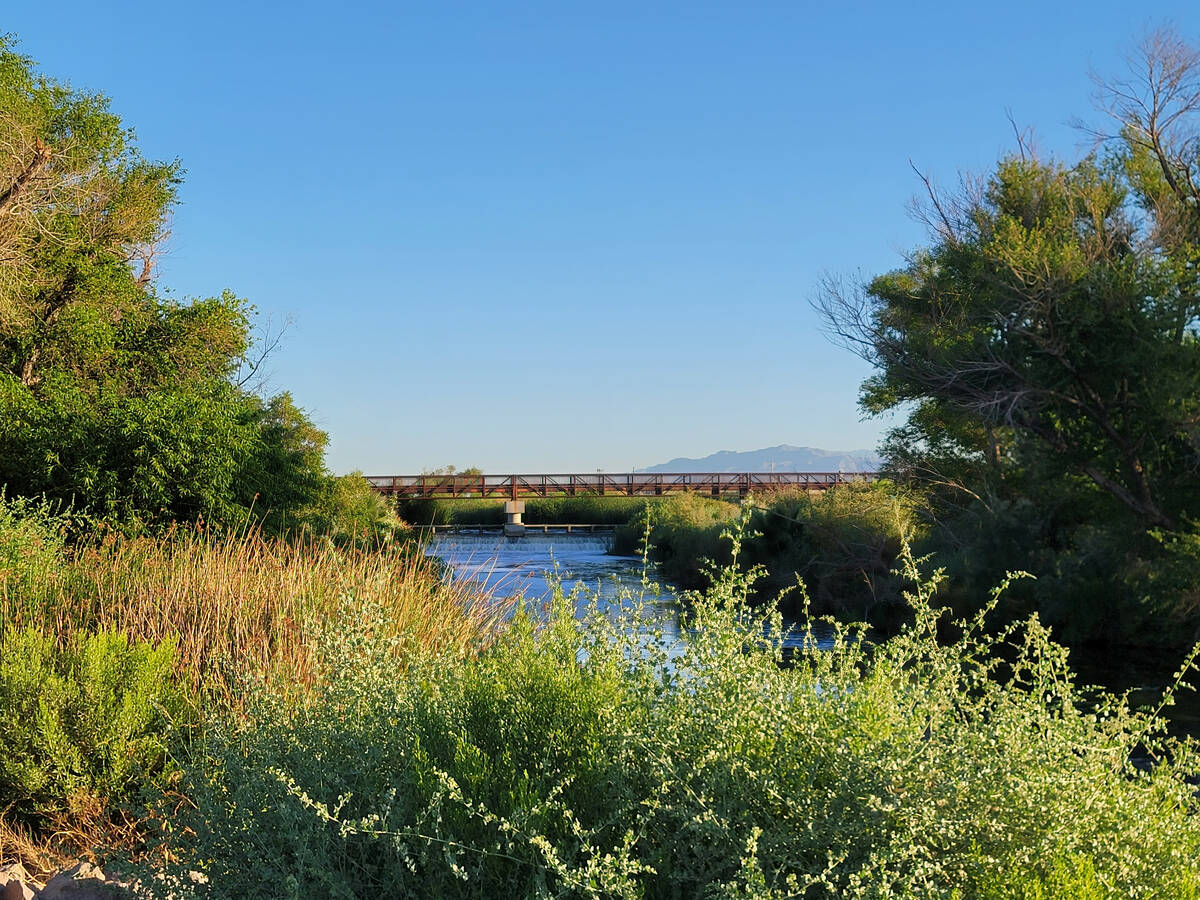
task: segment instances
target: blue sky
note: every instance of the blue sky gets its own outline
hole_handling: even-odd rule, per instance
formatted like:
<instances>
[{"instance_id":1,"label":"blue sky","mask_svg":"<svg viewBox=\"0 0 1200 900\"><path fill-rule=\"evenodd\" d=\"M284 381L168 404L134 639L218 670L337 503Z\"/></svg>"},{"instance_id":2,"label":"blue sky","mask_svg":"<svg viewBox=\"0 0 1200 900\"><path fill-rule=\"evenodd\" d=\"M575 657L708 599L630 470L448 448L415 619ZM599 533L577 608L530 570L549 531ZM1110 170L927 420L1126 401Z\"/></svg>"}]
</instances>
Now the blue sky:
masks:
<instances>
[{"instance_id":1,"label":"blue sky","mask_svg":"<svg viewBox=\"0 0 1200 900\"><path fill-rule=\"evenodd\" d=\"M271 389L288 390L331 435L328 463L337 472L406 473L448 464L498 471L622 471L674 458L787 443L842 449L873 446L888 422L861 419L855 400L867 366L827 341L809 304L825 272L864 277L896 267L925 237L905 208L920 186L908 161L947 185L963 170L983 173L1014 144L1007 114L1036 130L1042 151L1073 158L1085 144L1070 119L1092 118L1090 70L1113 74L1147 27L1172 21L1187 38L1200 38L1200 8L1190 3L826 4L786 3L121 3L119 13L96 3L59 2L49 14L35 4L10 5L0 23L51 76L108 94L150 158L180 158L188 173L159 280L177 298L213 295L228 287L257 305L262 323L292 321L272 365Z\"/></svg>"}]
</instances>

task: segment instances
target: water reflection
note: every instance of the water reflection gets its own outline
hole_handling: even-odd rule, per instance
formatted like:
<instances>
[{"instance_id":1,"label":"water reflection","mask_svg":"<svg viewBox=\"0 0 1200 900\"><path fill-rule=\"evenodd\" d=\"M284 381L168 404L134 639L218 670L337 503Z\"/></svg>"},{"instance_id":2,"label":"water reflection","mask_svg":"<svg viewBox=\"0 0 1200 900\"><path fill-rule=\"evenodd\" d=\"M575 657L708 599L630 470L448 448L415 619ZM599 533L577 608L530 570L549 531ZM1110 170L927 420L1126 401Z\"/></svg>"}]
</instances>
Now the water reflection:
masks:
<instances>
[{"instance_id":1,"label":"water reflection","mask_svg":"<svg viewBox=\"0 0 1200 900\"><path fill-rule=\"evenodd\" d=\"M577 614L584 615L594 600L597 609L616 617L630 604L630 598L639 605L647 628L657 628L666 644L677 644L685 637L680 618L680 598L670 587L653 584L654 571L645 571L641 559L608 555L606 539L597 536L552 534L507 538L491 535L443 535L433 538L427 552L440 557L449 565L454 577L472 580L490 590L497 598L511 598L522 595L531 603L548 603L556 578L566 593L581 587L576 596ZM804 637L795 622L785 622L784 650L800 648ZM832 647L833 630L823 625L815 629L818 646Z\"/></svg>"}]
</instances>

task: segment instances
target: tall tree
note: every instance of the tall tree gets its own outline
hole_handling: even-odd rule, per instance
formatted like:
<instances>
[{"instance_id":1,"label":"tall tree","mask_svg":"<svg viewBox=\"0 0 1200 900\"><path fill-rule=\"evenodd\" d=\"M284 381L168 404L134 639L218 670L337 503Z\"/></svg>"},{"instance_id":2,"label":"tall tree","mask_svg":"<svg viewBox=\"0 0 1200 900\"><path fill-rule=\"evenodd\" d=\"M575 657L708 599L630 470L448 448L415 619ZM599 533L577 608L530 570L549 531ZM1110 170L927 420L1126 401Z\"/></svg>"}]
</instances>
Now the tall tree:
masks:
<instances>
[{"instance_id":1,"label":"tall tree","mask_svg":"<svg viewBox=\"0 0 1200 900\"><path fill-rule=\"evenodd\" d=\"M199 517L221 520L242 516L255 503L260 511L309 504L322 493L324 438L286 396L263 402L234 382L251 343L248 305L232 294L181 304L158 296L154 264L180 184L180 164L147 161L102 95L77 91L46 78L5 39L0 41L0 482L10 494L47 494L112 519L158 522Z\"/></svg>"},{"instance_id":2,"label":"tall tree","mask_svg":"<svg viewBox=\"0 0 1200 900\"><path fill-rule=\"evenodd\" d=\"M862 404L870 412L905 409L908 420L890 434L885 448L894 470L932 486L943 499L959 492L976 501L1007 490L1045 508L1073 484L1076 496L1136 530L1187 528L1200 513L1200 154L1200 56L1170 32L1158 32L1142 44L1140 71L1125 81L1102 83L1103 96L1117 124L1093 152L1072 165L1037 157L1026 140L990 174L949 197L931 191L924 212L934 240L911 256L905 267L858 286L829 283L820 303L834 331L878 369L862 388ZM1098 495L1086 501L1086 484Z\"/></svg>"}]
</instances>

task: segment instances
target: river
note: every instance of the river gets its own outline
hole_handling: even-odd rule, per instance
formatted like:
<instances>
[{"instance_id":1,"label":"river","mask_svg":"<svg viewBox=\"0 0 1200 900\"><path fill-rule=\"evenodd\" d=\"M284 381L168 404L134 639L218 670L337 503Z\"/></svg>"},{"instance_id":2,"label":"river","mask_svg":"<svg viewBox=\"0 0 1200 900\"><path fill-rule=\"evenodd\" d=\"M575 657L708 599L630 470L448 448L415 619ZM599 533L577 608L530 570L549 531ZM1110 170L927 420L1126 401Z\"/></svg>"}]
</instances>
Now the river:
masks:
<instances>
[{"instance_id":1,"label":"river","mask_svg":"<svg viewBox=\"0 0 1200 900\"><path fill-rule=\"evenodd\" d=\"M582 583L601 605L616 613L622 592L643 593L643 567L641 559L608 555L606 538L592 535L540 534L514 538L491 535L438 535L431 542L427 551L447 561L455 577L472 579L490 588L497 597L511 597L521 594L532 601L549 597L555 577L561 580L565 591ZM1072 650L1072 662L1083 683L1095 684L1115 692L1130 691L1131 704L1157 705L1163 689L1170 683L1181 659L1152 658L1134 649L1124 654L1110 648L1099 651ZM682 641L678 596L669 586L661 586L658 596L647 596L646 608L669 641ZM1176 705L1167 711L1172 733L1200 737L1200 694L1183 691ZM831 630L818 632L818 644L830 639ZM1200 676L1193 672L1192 683L1200 683ZM587 599L580 599L580 610L587 605Z\"/></svg>"}]
</instances>

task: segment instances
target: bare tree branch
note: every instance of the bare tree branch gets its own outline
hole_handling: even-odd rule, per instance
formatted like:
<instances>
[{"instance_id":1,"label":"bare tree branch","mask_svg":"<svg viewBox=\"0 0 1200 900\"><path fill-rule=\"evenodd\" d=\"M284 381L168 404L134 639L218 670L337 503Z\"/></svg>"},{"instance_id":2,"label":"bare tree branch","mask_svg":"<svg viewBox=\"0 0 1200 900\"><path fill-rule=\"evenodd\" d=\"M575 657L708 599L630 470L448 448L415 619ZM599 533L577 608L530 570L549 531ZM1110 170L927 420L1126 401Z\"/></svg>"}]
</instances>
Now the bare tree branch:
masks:
<instances>
[{"instance_id":1,"label":"bare tree branch","mask_svg":"<svg viewBox=\"0 0 1200 900\"><path fill-rule=\"evenodd\" d=\"M263 369L264 364L281 346L284 335L294 322L288 317L280 327L274 328L271 320L268 321L261 335L254 343L255 353L251 356L244 357L234 382L238 388L246 388L253 378L256 383L249 389L256 393L262 393L271 374Z\"/></svg>"}]
</instances>

